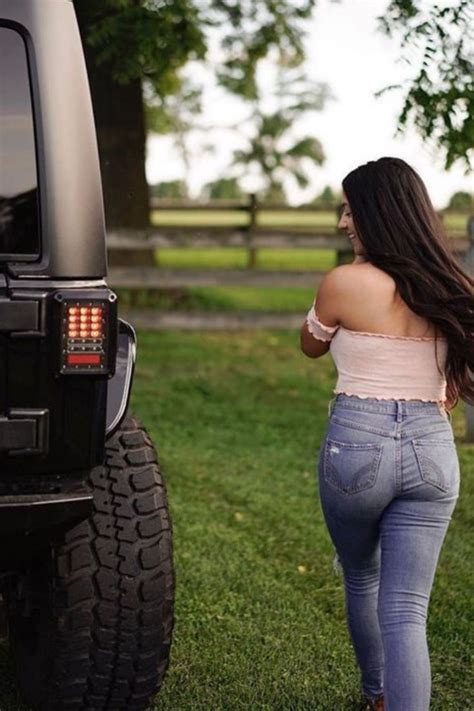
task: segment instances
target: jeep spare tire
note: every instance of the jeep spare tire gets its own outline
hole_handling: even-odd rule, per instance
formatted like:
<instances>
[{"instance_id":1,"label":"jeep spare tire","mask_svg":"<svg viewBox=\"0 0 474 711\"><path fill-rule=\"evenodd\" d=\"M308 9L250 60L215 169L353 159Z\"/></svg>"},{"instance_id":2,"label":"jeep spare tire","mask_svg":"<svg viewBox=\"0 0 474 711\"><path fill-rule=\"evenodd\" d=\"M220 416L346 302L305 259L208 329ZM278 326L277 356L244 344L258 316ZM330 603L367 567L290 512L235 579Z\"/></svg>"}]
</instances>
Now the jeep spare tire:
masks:
<instances>
[{"instance_id":1,"label":"jeep spare tire","mask_svg":"<svg viewBox=\"0 0 474 711\"><path fill-rule=\"evenodd\" d=\"M161 685L169 660L173 623L174 577L172 558L172 531L165 488L155 449L144 427L135 417L129 415L107 442L105 464L91 470L89 482L94 498L94 511L90 518L68 531L61 542L52 544L29 562L8 594L8 621L10 645L15 663L19 688L27 703L42 710L135 711L145 710Z\"/></svg>"}]
</instances>

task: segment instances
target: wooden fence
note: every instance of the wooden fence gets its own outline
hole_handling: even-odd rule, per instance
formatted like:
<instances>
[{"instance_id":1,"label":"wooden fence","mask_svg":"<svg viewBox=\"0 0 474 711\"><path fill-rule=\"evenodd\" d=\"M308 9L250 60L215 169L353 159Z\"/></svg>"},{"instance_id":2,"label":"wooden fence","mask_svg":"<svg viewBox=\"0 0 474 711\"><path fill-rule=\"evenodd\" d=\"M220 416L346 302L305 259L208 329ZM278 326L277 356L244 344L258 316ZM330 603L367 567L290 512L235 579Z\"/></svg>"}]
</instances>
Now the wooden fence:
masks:
<instances>
[{"instance_id":1,"label":"wooden fence","mask_svg":"<svg viewBox=\"0 0 474 711\"><path fill-rule=\"evenodd\" d=\"M179 212L183 218L182 225L160 218L158 226L142 231L121 230L108 232L108 253L112 280L117 287L123 285L132 289L136 281L145 280L150 287L155 281L159 287L160 273L151 271L157 266L156 251L171 248L244 248L247 253L247 267L249 271L256 269L258 249L336 249L338 265L353 260L353 251L348 239L337 228L338 215L328 219L332 211L305 207L291 207L280 205L258 204L254 196L250 196L246 203L223 201L205 204L196 204L188 201L172 202L152 200L151 208L160 212ZM449 229L448 233L453 242L453 251L461 257L466 253L469 243L466 229ZM221 215L228 219L231 212L234 220L229 224L222 224ZM211 213L214 224L204 224ZM249 276L251 284L255 284L255 277ZM204 273L200 283L205 279Z\"/></svg>"},{"instance_id":2,"label":"wooden fence","mask_svg":"<svg viewBox=\"0 0 474 711\"><path fill-rule=\"evenodd\" d=\"M314 285L314 272L276 272L264 272L255 273L255 251L261 247L331 249L338 250L338 262L353 261L353 250L347 243L347 238L340 235L333 223L322 235L315 227L303 234L301 230L261 227L256 218L257 208L255 204L252 218L247 226L216 227L186 226L165 226L138 236L134 233L109 233L108 240L109 262L113 262L115 253L129 258L124 267L111 266L108 282L114 288L125 287L131 289L162 288L166 286L216 285L291 286ZM188 270L180 273L156 269L153 250L175 246L186 247L209 247L244 246L249 250L248 271L221 270L221 272ZM467 217L465 231L448 231L453 243L453 250L470 274L474 274L474 216ZM465 403L466 442L474 443L474 407ZM147 254L152 258L151 266L133 262L136 266L130 266L130 256L134 253ZM271 211L297 212L298 208L271 207ZM228 210L229 206L220 205L217 209ZM197 209L195 206L183 207L179 209ZM198 209L209 211L209 206L203 206ZM227 315L223 325L228 328ZM142 327L153 327L152 323ZM302 315L298 314L298 323Z\"/></svg>"}]
</instances>

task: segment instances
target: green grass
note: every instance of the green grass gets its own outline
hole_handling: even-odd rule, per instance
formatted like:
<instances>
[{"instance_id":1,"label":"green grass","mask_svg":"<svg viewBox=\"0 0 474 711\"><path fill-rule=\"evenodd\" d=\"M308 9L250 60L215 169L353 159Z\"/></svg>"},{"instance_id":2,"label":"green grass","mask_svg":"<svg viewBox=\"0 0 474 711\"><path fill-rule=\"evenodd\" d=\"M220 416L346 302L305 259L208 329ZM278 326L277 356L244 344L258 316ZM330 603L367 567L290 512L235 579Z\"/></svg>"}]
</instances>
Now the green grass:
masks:
<instances>
[{"instance_id":1,"label":"green grass","mask_svg":"<svg viewBox=\"0 0 474 711\"><path fill-rule=\"evenodd\" d=\"M300 311L305 313L314 299L315 289L301 288L270 288L266 289L254 287L197 287L185 289L174 289L152 290L148 289L138 290L116 289L120 307L147 308L168 311L234 312L239 311L290 312Z\"/></svg>"},{"instance_id":2,"label":"green grass","mask_svg":"<svg viewBox=\"0 0 474 711\"><path fill-rule=\"evenodd\" d=\"M183 248L179 249L167 248L156 251L156 259L160 267L180 269L246 269L248 255L246 250L242 248ZM302 270L321 270L326 271L336 266L336 251L319 249L258 249L256 268L266 270Z\"/></svg>"},{"instance_id":3,"label":"green grass","mask_svg":"<svg viewBox=\"0 0 474 711\"><path fill-rule=\"evenodd\" d=\"M153 225L184 226L244 226L248 224L249 218L248 213L244 211L232 210L215 211L211 210L151 210L151 221ZM303 211L277 211L265 210L258 213L258 225L282 227L287 226L291 228L328 227L335 227L337 222L336 212L328 210L319 212ZM444 223L448 230L466 230L467 215L453 212L444 214Z\"/></svg>"},{"instance_id":4,"label":"green grass","mask_svg":"<svg viewBox=\"0 0 474 711\"><path fill-rule=\"evenodd\" d=\"M145 423L158 448L166 479L174 530L176 581L176 619L170 667L154 711L350 711L359 697L358 674L345 623L342 580L332 572L333 548L322 517L315 480L316 461L327 423L327 407L335 381L335 368L329 356L313 361L299 353L297 332L221 333L140 333L131 408ZM473 617L472 578L474 506L474 447L461 443L465 435L463 413L458 406L453 421L462 471L461 495L442 550L433 589L428 626L433 683L431 711L456 711L474 708L472 621ZM5 644L0 651L1 686L0 711L21 711L12 680L11 665Z\"/></svg>"},{"instance_id":5,"label":"green grass","mask_svg":"<svg viewBox=\"0 0 474 711\"><path fill-rule=\"evenodd\" d=\"M249 223L249 213L241 210L224 210L220 211L208 210L151 210L151 221L153 225L184 226L194 225L209 226L243 226ZM261 225L301 227L322 226L336 226L336 211L313 212L309 211L289 212L282 211L274 212L268 211L259 211L257 224Z\"/></svg>"},{"instance_id":6,"label":"green grass","mask_svg":"<svg viewBox=\"0 0 474 711\"><path fill-rule=\"evenodd\" d=\"M444 217L444 224L448 231L448 233L451 230L467 232L467 225L468 215L459 213L446 213Z\"/></svg>"},{"instance_id":7,"label":"green grass","mask_svg":"<svg viewBox=\"0 0 474 711\"><path fill-rule=\"evenodd\" d=\"M335 369L329 356L314 362L299 354L297 333L184 334L140 332L138 360L132 406L148 427L161 452L174 525L177 584L175 630L170 670L155 706L158 711L197 709L321 710L350 710L359 695L358 676L345 625L342 582L332 571L333 549L323 521L315 484L316 459L327 421L327 405L335 379ZM432 711L444 711L474 708L472 680L472 589L474 448L458 443L463 481L459 502L443 548L433 591L428 623L433 679ZM464 436L462 411L454 412L454 429L459 440Z\"/></svg>"}]
</instances>

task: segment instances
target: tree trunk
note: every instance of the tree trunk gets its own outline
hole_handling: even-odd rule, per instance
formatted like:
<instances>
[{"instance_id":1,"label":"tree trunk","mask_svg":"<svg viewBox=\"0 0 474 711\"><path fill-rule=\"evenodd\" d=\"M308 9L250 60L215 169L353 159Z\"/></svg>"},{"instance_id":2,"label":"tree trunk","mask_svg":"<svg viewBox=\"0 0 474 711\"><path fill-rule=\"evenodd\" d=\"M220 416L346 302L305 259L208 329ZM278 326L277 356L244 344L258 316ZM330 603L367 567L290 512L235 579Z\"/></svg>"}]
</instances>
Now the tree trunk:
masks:
<instances>
[{"instance_id":1,"label":"tree trunk","mask_svg":"<svg viewBox=\"0 0 474 711\"><path fill-rule=\"evenodd\" d=\"M104 64L98 66L96 60L96 50L87 43L89 12L87 8L87 2L75 0L75 8L81 34L88 73L96 127L102 178L106 221L108 229L121 228L143 230L149 226L149 198L145 172L146 140L143 99L141 80L137 79L126 85L118 84L112 77L110 69Z\"/></svg>"}]
</instances>

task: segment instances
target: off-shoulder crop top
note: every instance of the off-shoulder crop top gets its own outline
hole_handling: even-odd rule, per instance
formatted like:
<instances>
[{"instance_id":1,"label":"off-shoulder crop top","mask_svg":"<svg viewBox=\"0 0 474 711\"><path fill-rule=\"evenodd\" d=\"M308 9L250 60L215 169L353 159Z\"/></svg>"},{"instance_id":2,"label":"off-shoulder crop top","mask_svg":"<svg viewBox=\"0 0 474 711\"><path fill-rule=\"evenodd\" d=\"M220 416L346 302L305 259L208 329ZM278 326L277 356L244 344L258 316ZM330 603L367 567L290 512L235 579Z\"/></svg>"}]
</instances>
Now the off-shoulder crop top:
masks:
<instances>
[{"instance_id":1,"label":"off-shoulder crop top","mask_svg":"<svg viewBox=\"0 0 474 711\"><path fill-rule=\"evenodd\" d=\"M337 370L337 382L333 392L354 395L363 398L392 399L432 401L443 403L446 399L446 385L445 370L448 344L446 338L398 336L350 330L341 325L327 326L320 321L313 304L307 315L306 320L309 331L314 338L324 341L331 341L329 348Z\"/></svg>"}]
</instances>

